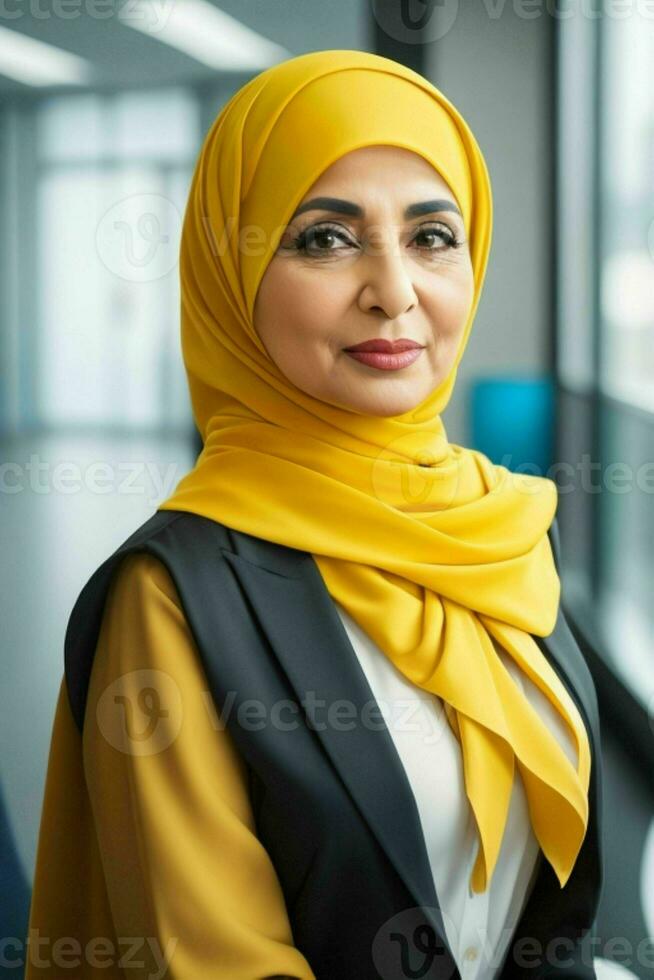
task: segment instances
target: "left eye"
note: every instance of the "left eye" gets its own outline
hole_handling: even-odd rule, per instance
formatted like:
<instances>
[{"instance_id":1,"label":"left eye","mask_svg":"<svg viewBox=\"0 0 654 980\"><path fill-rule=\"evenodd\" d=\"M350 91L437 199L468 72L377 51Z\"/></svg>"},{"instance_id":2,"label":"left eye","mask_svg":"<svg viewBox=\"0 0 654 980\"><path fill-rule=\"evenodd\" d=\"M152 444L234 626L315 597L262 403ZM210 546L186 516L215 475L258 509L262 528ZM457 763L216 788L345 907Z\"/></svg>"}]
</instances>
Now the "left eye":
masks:
<instances>
[{"instance_id":1,"label":"left eye","mask_svg":"<svg viewBox=\"0 0 654 980\"><path fill-rule=\"evenodd\" d=\"M433 239L435 237L448 246L455 245L456 238L448 227L440 226L434 226L422 228L418 231L414 239L425 237Z\"/></svg>"}]
</instances>

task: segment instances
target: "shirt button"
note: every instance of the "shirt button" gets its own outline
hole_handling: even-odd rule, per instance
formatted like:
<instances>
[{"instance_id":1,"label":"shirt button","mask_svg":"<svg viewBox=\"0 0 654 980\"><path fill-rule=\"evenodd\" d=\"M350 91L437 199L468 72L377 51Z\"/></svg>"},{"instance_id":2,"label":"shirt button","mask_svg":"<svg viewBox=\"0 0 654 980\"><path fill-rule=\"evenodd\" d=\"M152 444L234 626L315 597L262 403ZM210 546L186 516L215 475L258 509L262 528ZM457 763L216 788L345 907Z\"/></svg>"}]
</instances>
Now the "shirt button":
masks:
<instances>
[{"instance_id":1,"label":"shirt button","mask_svg":"<svg viewBox=\"0 0 654 980\"><path fill-rule=\"evenodd\" d=\"M469 946L465 951L464 958L468 960L473 960L477 959L478 951L477 947Z\"/></svg>"}]
</instances>

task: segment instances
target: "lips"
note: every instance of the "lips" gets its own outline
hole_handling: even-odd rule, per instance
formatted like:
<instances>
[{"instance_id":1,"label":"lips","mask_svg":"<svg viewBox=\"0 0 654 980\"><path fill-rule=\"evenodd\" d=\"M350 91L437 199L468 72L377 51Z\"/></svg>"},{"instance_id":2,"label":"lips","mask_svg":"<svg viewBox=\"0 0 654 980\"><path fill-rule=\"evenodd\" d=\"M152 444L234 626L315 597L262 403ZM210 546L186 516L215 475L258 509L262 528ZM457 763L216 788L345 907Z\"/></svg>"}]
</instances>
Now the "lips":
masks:
<instances>
[{"instance_id":1,"label":"lips","mask_svg":"<svg viewBox=\"0 0 654 980\"><path fill-rule=\"evenodd\" d=\"M404 351L423 347L424 345L404 337L394 341L387 340L380 338L375 338L344 349L349 352L374 352L390 354L395 354Z\"/></svg>"}]
</instances>

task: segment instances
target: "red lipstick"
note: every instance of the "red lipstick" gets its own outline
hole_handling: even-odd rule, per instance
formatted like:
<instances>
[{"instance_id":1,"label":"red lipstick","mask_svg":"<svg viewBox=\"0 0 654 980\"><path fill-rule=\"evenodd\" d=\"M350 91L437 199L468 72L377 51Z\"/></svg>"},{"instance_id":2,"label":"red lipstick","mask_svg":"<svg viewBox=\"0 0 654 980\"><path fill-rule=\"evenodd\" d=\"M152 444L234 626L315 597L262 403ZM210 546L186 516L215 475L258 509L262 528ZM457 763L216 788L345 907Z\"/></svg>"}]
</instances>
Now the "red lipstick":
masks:
<instances>
[{"instance_id":1,"label":"red lipstick","mask_svg":"<svg viewBox=\"0 0 654 980\"><path fill-rule=\"evenodd\" d=\"M353 358L372 367L383 370L396 370L408 366L418 358L424 346L407 338L402 338L392 341L379 338L375 338L344 349Z\"/></svg>"}]
</instances>

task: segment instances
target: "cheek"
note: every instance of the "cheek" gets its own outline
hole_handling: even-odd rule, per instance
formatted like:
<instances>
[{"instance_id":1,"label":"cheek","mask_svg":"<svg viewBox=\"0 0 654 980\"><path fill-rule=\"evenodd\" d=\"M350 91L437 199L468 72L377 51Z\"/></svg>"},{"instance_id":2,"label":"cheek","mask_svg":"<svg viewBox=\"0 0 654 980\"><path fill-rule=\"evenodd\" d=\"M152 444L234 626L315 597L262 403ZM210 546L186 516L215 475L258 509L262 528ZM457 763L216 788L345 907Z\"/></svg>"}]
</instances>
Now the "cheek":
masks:
<instances>
[{"instance_id":1,"label":"cheek","mask_svg":"<svg viewBox=\"0 0 654 980\"><path fill-rule=\"evenodd\" d=\"M317 339L330 335L335 327L341 322L343 313L351 301L351 297L345 284L336 276L325 271L302 268L293 268L289 266L275 271L269 282L269 288L262 290L262 308L272 310L278 334L286 334L296 340L300 335L307 341L312 338Z\"/></svg>"},{"instance_id":2,"label":"cheek","mask_svg":"<svg viewBox=\"0 0 654 980\"><path fill-rule=\"evenodd\" d=\"M424 301L432 324L435 331L442 335L456 336L463 330L474 295L474 282L471 270L444 282L440 281L437 288L428 289L424 294Z\"/></svg>"}]
</instances>

